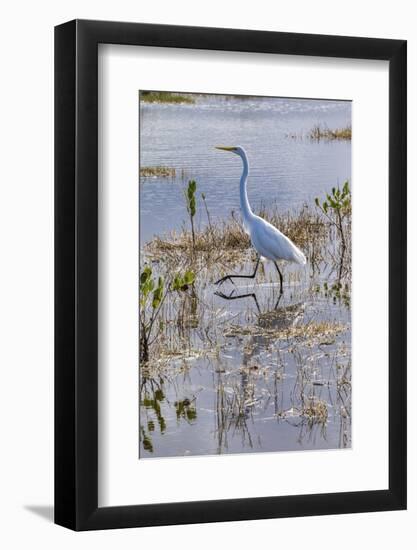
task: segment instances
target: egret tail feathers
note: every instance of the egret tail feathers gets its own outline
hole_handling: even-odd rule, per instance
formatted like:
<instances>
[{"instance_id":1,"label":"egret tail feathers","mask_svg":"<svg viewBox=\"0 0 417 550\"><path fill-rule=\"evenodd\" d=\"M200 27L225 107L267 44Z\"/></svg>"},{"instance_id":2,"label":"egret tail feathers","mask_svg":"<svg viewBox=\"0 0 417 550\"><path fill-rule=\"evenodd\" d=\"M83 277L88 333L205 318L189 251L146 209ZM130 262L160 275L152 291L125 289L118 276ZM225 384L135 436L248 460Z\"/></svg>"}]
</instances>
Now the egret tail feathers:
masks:
<instances>
[{"instance_id":1,"label":"egret tail feathers","mask_svg":"<svg viewBox=\"0 0 417 550\"><path fill-rule=\"evenodd\" d=\"M301 250L296 247L293 248L295 248L293 252L294 252L294 261L299 264L301 265L305 265L307 261L305 256Z\"/></svg>"}]
</instances>

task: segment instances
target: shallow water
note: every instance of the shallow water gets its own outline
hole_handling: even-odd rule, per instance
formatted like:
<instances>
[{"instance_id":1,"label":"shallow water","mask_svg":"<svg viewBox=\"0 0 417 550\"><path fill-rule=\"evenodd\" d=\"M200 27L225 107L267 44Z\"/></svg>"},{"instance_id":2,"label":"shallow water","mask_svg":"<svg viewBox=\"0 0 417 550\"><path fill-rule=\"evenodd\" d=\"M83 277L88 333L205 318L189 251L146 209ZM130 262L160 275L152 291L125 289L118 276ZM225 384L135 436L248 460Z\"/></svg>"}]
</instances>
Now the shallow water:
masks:
<instances>
[{"instance_id":1,"label":"shallow water","mask_svg":"<svg viewBox=\"0 0 417 550\"><path fill-rule=\"evenodd\" d=\"M215 149L215 145L242 145L249 156L250 174L248 185L249 199L254 208L274 201L283 212L298 207L305 203L311 204L313 199L351 176L351 141L313 141L302 137L317 123L333 128L345 127L351 123L351 102L275 99L224 99L222 95L200 98L196 104L140 104L140 166L168 166L176 169L177 178L141 178L140 195L141 219L141 242L146 242L154 235L180 227L186 217L182 189L189 178L196 179L198 187L198 200L201 206L201 192L205 193L206 201L213 219L220 219L239 207L238 186L242 168L240 158ZM198 208L197 223L206 224L203 208Z\"/></svg>"},{"instance_id":2,"label":"shallow water","mask_svg":"<svg viewBox=\"0 0 417 550\"><path fill-rule=\"evenodd\" d=\"M223 274L223 267L214 266L198 275L194 299L187 295L169 297L163 311L163 355L155 357L141 373L140 440L140 458L251 452L346 448L351 446L350 325L350 279L345 280L346 293L336 298L329 289L337 278L337 266L324 262L317 266L284 266L284 295L280 297L274 265L265 264L254 282L225 283L219 290L212 282ZM213 149L216 144L240 144L246 148L251 162L249 198L254 206L276 204L283 211L292 210L306 203L311 205L315 196L320 195L336 184L350 178L350 142L329 142L287 137L289 133L299 136L318 123L334 128L350 124L350 103L274 100L241 100L204 97L197 105L141 105L141 166L163 165L177 168L178 178L146 178L141 181L141 247L153 237L181 227L187 219L182 189L188 176L198 181L198 192L204 191L213 221L226 219L232 210L238 211L238 185L241 169L240 159ZM253 269L253 253L248 251L233 271L249 274ZM325 419L306 414L309 404L325 404ZM330 331L307 332L321 323L328 323ZM182 325L178 323L179 311L189 311ZM163 266L163 258L153 266L156 273ZM204 211L200 200L197 207L198 214ZM205 224L205 216L201 214L200 223Z\"/></svg>"},{"instance_id":3,"label":"shallow water","mask_svg":"<svg viewBox=\"0 0 417 550\"><path fill-rule=\"evenodd\" d=\"M311 293L306 286L307 279L287 285L286 293L279 301L279 286L273 282L236 286L234 296L255 293L258 305L252 296L228 300L215 296L209 284L202 293L205 312L199 326L208 328L208 334L198 335L198 328L190 331L188 344L181 356L173 357L164 369L149 378L143 377L142 397L147 396L147 403L143 398L140 419L152 447L140 446L140 457L176 456L225 453L343 448L349 447L351 442L350 421L350 387L340 383L344 375L350 384L350 313L344 304L321 293ZM276 338L277 333L321 321L342 324L345 328L340 333L316 338ZM325 423L300 415L301 394L327 403L328 416ZM159 411L155 415L155 394ZM222 289L228 294L232 287Z\"/></svg>"}]
</instances>

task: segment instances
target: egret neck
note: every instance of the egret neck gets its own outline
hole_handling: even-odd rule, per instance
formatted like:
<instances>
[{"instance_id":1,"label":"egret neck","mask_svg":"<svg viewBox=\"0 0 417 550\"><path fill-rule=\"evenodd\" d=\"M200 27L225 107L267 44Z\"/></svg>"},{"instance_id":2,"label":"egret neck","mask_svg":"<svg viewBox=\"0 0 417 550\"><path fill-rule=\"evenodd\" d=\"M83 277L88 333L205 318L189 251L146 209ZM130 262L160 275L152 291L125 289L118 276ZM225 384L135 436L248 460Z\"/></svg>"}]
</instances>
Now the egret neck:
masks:
<instances>
[{"instance_id":1,"label":"egret neck","mask_svg":"<svg viewBox=\"0 0 417 550\"><path fill-rule=\"evenodd\" d=\"M249 165L247 157L244 151L242 149L240 156L242 160L243 164L243 171L240 182L240 203L244 224L246 229L249 230L251 222L254 217L254 214L251 208L248 200L247 191L247 181L249 170Z\"/></svg>"}]
</instances>

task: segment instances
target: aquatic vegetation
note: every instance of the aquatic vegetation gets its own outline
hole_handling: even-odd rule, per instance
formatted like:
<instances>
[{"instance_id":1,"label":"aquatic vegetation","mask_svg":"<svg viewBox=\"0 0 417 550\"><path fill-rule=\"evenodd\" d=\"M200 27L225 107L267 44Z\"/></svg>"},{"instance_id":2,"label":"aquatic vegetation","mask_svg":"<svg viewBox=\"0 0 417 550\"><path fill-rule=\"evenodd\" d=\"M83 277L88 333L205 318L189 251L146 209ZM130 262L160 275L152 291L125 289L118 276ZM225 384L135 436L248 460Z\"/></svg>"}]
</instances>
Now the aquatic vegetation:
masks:
<instances>
[{"instance_id":1,"label":"aquatic vegetation","mask_svg":"<svg viewBox=\"0 0 417 550\"><path fill-rule=\"evenodd\" d=\"M172 286L172 290L179 291L184 291L188 289L190 285L194 284L195 278L195 274L191 271L187 270L184 275L176 274L173 279Z\"/></svg>"},{"instance_id":2,"label":"aquatic vegetation","mask_svg":"<svg viewBox=\"0 0 417 550\"><path fill-rule=\"evenodd\" d=\"M329 221L337 227L341 234L342 240L343 230L342 223L345 217L351 214L351 194L348 180L343 185L342 189L333 187L331 193L332 194L326 193L326 199L321 204L319 198L314 199L317 207L318 207L329 220ZM330 211L336 214L337 219L336 221L329 216Z\"/></svg>"},{"instance_id":3,"label":"aquatic vegetation","mask_svg":"<svg viewBox=\"0 0 417 550\"><path fill-rule=\"evenodd\" d=\"M336 228L339 234L341 246L340 259L340 263L339 284L343 268L345 255L348 246L346 234L349 228L346 225L350 226L351 210L351 194L348 180L343 185L342 189L333 187L331 193L326 193L326 198L322 203L318 197L316 197L315 202L316 205L329 222Z\"/></svg>"},{"instance_id":4,"label":"aquatic vegetation","mask_svg":"<svg viewBox=\"0 0 417 550\"><path fill-rule=\"evenodd\" d=\"M149 351L150 339L153 327L161 308L161 306L166 296L166 292L164 292L164 280L160 275L156 285L152 275L152 268L146 264L140 276L140 360L147 362L149 359ZM146 313L149 297L151 304L151 314L148 318Z\"/></svg>"},{"instance_id":5,"label":"aquatic vegetation","mask_svg":"<svg viewBox=\"0 0 417 550\"><path fill-rule=\"evenodd\" d=\"M295 140L300 140L307 139L318 142L322 140L325 141L351 141L352 137L352 129L350 125L343 127L330 129L326 124L316 124L307 132L290 132L286 134L286 137Z\"/></svg>"},{"instance_id":6,"label":"aquatic vegetation","mask_svg":"<svg viewBox=\"0 0 417 550\"><path fill-rule=\"evenodd\" d=\"M189 270L182 275L178 273L173 276L172 283L167 285L163 277L159 275L157 281L153 277L152 268L146 264L140 276L140 314L139 318L140 326L140 360L146 363L149 361L149 347L156 339L159 333L163 328L163 322L159 320L160 315L163 304L169 292L184 292L195 282L195 274ZM156 335L151 336L157 319L160 321L157 324L158 330Z\"/></svg>"},{"instance_id":7,"label":"aquatic vegetation","mask_svg":"<svg viewBox=\"0 0 417 550\"><path fill-rule=\"evenodd\" d=\"M142 91L140 95L141 102L150 103L171 103L178 104L182 103L191 104L195 103L195 99L190 95L174 93L175 92L155 91Z\"/></svg>"},{"instance_id":8,"label":"aquatic vegetation","mask_svg":"<svg viewBox=\"0 0 417 550\"><path fill-rule=\"evenodd\" d=\"M322 286L318 285L316 287L316 292L319 293L321 292L326 298L332 298L333 302L341 301L345 306L345 307L350 308L350 303L351 299L350 292L350 286L346 281L344 284L338 281L330 285L325 281Z\"/></svg>"},{"instance_id":9,"label":"aquatic vegetation","mask_svg":"<svg viewBox=\"0 0 417 550\"><path fill-rule=\"evenodd\" d=\"M328 408L327 403L323 400L312 397L305 400L301 415L306 417L310 420L315 421L322 423L326 423L328 416Z\"/></svg>"},{"instance_id":10,"label":"aquatic vegetation","mask_svg":"<svg viewBox=\"0 0 417 550\"><path fill-rule=\"evenodd\" d=\"M156 258L175 253L182 254L191 248L193 243L196 252L217 254L220 250L225 254L248 250L251 246L250 239L244 230L240 221L233 211L228 219L221 222L213 223L195 230L194 241L191 233L184 229L180 232L173 232L169 235L156 237L146 245L146 251ZM319 255L320 245L326 240L328 232L326 221L312 209L306 206L297 211L282 213L276 207L272 206L267 209L263 207L255 212L288 235L309 257Z\"/></svg>"},{"instance_id":11,"label":"aquatic vegetation","mask_svg":"<svg viewBox=\"0 0 417 550\"><path fill-rule=\"evenodd\" d=\"M140 458L248 452L346 448L351 445L352 376L351 371L351 206L343 203L351 197L340 187L331 191L332 183L350 178L351 128L346 126L352 111L349 102L337 102L154 92L141 94L140 154L143 170L140 174L140 266L150 266L153 285L139 311L147 327L153 316L154 322L148 339L147 354L141 341L139 377L139 444ZM289 237L308 259L304 267L282 261L279 265L284 274L284 293L280 296L278 276L273 264L261 261L254 280L237 279L218 288L213 283L226 274L252 274L256 261L255 252L243 228L241 212L231 210L236 201L237 173L224 174L229 165L211 151L219 137L244 136L244 144L253 156L250 197L256 200L255 212ZM162 278L160 295L153 298ZM330 193L322 195L323 184Z\"/></svg>"},{"instance_id":12,"label":"aquatic vegetation","mask_svg":"<svg viewBox=\"0 0 417 550\"><path fill-rule=\"evenodd\" d=\"M243 335L261 336L266 339L270 338L276 340L303 339L311 343L313 340L320 345L328 343L328 339L346 330L347 327L339 323L320 321L312 321L305 324L299 324L285 327L265 326L265 324L244 326L231 324L225 329L224 336L229 337Z\"/></svg>"},{"instance_id":13,"label":"aquatic vegetation","mask_svg":"<svg viewBox=\"0 0 417 550\"><path fill-rule=\"evenodd\" d=\"M352 129L350 125L342 128L331 129L326 126L321 125L317 123L309 132L308 137L313 140L319 140L323 139L328 140L352 140Z\"/></svg>"},{"instance_id":14,"label":"aquatic vegetation","mask_svg":"<svg viewBox=\"0 0 417 550\"><path fill-rule=\"evenodd\" d=\"M176 411L176 415L177 421L182 418L189 422L196 420L197 414L195 403L195 397L191 398L193 399L185 398L175 402L174 405Z\"/></svg>"},{"instance_id":15,"label":"aquatic vegetation","mask_svg":"<svg viewBox=\"0 0 417 550\"><path fill-rule=\"evenodd\" d=\"M163 291L156 301L160 308L148 352L148 362L142 362L141 376L146 382L141 391L141 456L160 456L163 444L163 455L200 454L197 448L175 447L177 439L170 439L168 426L185 433L191 430L215 425L205 439L208 450L219 453L269 448L267 433L272 433L274 423L285 436L281 443L274 440L275 449L294 448L294 440L300 449L312 448L349 447L351 439L350 288L351 229L350 192L347 182L340 190L336 188L312 208L306 205L298 210L282 213L272 205L262 208L262 215L290 236L308 257L307 268L287 264L285 293L280 295L275 273L262 263L254 283L214 293L213 282L224 270L238 267L245 273L254 260L253 250L237 216L233 213L223 221L213 220L206 208L206 225L194 225L194 241L191 222L179 232L153 238L142 250L143 258L152 264L154 286L149 290L146 309L147 320L152 317L153 292L158 286L159 276L164 280ZM165 380L162 400L156 400L149 388L150 380L160 383L161 376ZM342 234L339 230L339 212L341 217L345 250L345 257L341 258ZM196 197L196 186L192 185L186 198ZM342 278L340 268L341 259L345 265ZM289 448L285 438L293 442ZM164 445L165 438L172 446Z\"/></svg>"},{"instance_id":16,"label":"aquatic vegetation","mask_svg":"<svg viewBox=\"0 0 417 550\"><path fill-rule=\"evenodd\" d=\"M139 173L140 177L149 178L153 178L162 177L164 178L169 177L174 178L176 175L176 169L171 167L163 166L149 166L145 167L141 167Z\"/></svg>"},{"instance_id":17,"label":"aquatic vegetation","mask_svg":"<svg viewBox=\"0 0 417 550\"><path fill-rule=\"evenodd\" d=\"M211 218L208 207L206 202L206 198L205 193L201 193L201 198L202 198L206 213L207 217L208 225L210 232L213 233L213 226L212 228Z\"/></svg>"},{"instance_id":18,"label":"aquatic vegetation","mask_svg":"<svg viewBox=\"0 0 417 550\"><path fill-rule=\"evenodd\" d=\"M197 185L195 180L189 180L187 189L185 192L186 206L190 219L193 248L192 246L193 250L195 249L195 238L194 221L194 217L196 213L196 198L195 196Z\"/></svg>"},{"instance_id":19,"label":"aquatic vegetation","mask_svg":"<svg viewBox=\"0 0 417 550\"><path fill-rule=\"evenodd\" d=\"M152 436L155 432L157 424L162 435L166 429L166 421L162 413L162 405L165 399L164 388L164 381L162 377L148 377L142 373L141 380L140 396L141 394L140 404L145 413L146 417L141 423L140 430L140 437L144 450L151 453L154 451Z\"/></svg>"}]
</instances>

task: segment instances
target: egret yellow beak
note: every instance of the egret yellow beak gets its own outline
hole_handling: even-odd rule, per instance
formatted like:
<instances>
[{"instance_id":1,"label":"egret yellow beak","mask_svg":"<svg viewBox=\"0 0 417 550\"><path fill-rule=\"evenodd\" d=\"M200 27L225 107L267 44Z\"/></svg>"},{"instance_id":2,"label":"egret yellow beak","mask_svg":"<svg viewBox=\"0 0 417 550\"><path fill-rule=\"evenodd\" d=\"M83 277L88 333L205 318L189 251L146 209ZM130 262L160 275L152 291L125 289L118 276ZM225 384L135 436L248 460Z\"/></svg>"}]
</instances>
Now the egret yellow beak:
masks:
<instances>
[{"instance_id":1,"label":"egret yellow beak","mask_svg":"<svg viewBox=\"0 0 417 550\"><path fill-rule=\"evenodd\" d=\"M231 151L237 150L236 149L236 147L222 146L216 146L215 148L220 150Z\"/></svg>"}]
</instances>

